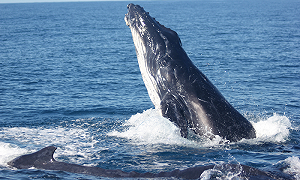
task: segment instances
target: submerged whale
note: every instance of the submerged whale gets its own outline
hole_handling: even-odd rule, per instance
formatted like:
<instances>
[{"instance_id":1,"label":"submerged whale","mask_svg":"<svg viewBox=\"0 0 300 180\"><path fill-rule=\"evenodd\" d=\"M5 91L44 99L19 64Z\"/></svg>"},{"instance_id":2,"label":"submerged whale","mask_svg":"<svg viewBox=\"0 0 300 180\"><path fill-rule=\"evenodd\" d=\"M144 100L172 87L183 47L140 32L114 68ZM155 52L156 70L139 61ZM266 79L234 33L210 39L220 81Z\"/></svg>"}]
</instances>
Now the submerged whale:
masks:
<instances>
[{"instance_id":1,"label":"submerged whale","mask_svg":"<svg viewBox=\"0 0 300 180\"><path fill-rule=\"evenodd\" d=\"M9 162L8 161L8 165L20 169L25 169L32 168L50 170L66 171L67 172L84 174L102 177L117 178L149 178L168 177L172 177L184 179L197 179L202 176L203 172L207 170L211 170L215 169L216 171L221 170L216 168L217 165L198 166L182 170L177 169L169 172L151 173L148 172L144 173L134 172L136 171L127 172L120 170L104 169L99 167L95 167L85 166L56 161L53 157L56 147L52 146L48 146L34 153L20 156ZM226 170L233 171L239 170L238 177L249 179L280 179L283 177L289 179L291 178L287 175L281 176L277 176L271 173L262 171L252 167L244 165L236 164L224 164L223 168Z\"/></svg>"},{"instance_id":2,"label":"submerged whale","mask_svg":"<svg viewBox=\"0 0 300 180\"><path fill-rule=\"evenodd\" d=\"M128 12L125 16L125 22L130 27L135 47L141 74L151 100L162 116L167 118L176 124L180 128L182 137L187 137L189 129L199 135L214 138L216 134L225 139L233 142L238 141L244 138L249 139L256 137L255 130L249 121L242 116L222 95L214 85L209 80L192 62L182 47L180 39L176 32L164 26L154 19L139 5L130 4L127 6Z\"/></svg>"}]
</instances>

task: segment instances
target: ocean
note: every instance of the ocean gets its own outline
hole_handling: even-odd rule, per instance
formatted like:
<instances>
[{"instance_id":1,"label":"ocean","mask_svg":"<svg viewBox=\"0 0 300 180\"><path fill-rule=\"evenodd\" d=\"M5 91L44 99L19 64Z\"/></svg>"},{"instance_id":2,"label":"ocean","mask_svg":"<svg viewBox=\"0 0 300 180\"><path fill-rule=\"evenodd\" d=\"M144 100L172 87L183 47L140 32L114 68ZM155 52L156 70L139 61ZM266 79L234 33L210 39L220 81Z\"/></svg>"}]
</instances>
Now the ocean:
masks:
<instances>
[{"instance_id":1,"label":"ocean","mask_svg":"<svg viewBox=\"0 0 300 180\"><path fill-rule=\"evenodd\" d=\"M177 127L158 114L149 97L141 76L130 30L124 22L124 17L127 12L127 1L113 2L80 2L0 4L0 179L98 179L98 177L65 172L33 169L17 170L8 166L7 162L21 155L34 152L44 147L52 145L57 147L54 157L59 161L109 169L119 169L126 171L150 172L154 173L211 164L221 165L226 163L243 164L265 171L276 172L285 167L283 171L296 179L300 179L300 33L300 2L296 0L243 0L203 0L199 1L135 1L139 4L162 24L176 31L181 39L183 47L193 62L213 83L231 104L254 125L258 138L231 143L222 143L218 139L208 140L182 138ZM239 172L224 168L208 172L206 178L225 179L238 179Z\"/></svg>"}]
</instances>

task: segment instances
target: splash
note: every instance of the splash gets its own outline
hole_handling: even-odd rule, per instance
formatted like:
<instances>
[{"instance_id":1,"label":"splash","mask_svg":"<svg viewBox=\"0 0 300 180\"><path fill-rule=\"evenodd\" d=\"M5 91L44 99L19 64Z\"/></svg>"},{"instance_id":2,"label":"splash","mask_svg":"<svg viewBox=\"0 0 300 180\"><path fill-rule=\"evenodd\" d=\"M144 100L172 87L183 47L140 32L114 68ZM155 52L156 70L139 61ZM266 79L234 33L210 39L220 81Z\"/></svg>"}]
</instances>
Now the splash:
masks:
<instances>
[{"instance_id":1,"label":"splash","mask_svg":"<svg viewBox=\"0 0 300 180\"><path fill-rule=\"evenodd\" d=\"M219 164L216 164L214 168L212 169L207 170L202 173L200 177L201 180L219 179L242 179L239 177L243 170L242 166L239 164L235 165L237 166L232 166L231 164L223 163Z\"/></svg>"},{"instance_id":2,"label":"splash","mask_svg":"<svg viewBox=\"0 0 300 180\"><path fill-rule=\"evenodd\" d=\"M283 171L284 172L291 175L296 179L299 180L300 178L300 159L298 157L292 156L294 157L290 157L284 160L283 162L289 166Z\"/></svg>"},{"instance_id":3,"label":"splash","mask_svg":"<svg viewBox=\"0 0 300 180\"><path fill-rule=\"evenodd\" d=\"M142 113L138 113L125 122L122 126L126 127L124 131L120 132L115 130L107 134L110 136L115 136L129 139L135 143L148 144L155 144L159 143L168 144L174 144L186 146L197 146L206 147L219 146L223 144L227 144L229 142L216 135L215 139L210 139L196 135L197 134L190 133L188 139L182 138L180 135L180 129L174 124L167 119L163 117L154 109L149 109ZM290 120L285 116L281 116L275 113L273 116L267 118L263 117L255 117L251 122L255 129L257 134L257 138L253 139L244 139L239 142L254 144L261 142L282 142L286 141L289 135L289 130L291 126Z\"/></svg>"},{"instance_id":4,"label":"splash","mask_svg":"<svg viewBox=\"0 0 300 180\"><path fill-rule=\"evenodd\" d=\"M64 158L67 153L68 162L79 164L87 162L94 163L90 161L96 153L106 148L99 144L100 140L94 136L96 132L90 129L91 124L86 124L84 120L76 125L72 124L67 127L48 127L50 128L40 127L32 128L26 127L2 128L0 132L0 165L5 166L8 161L20 155L36 151L43 147L50 145L54 145L62 149L55 154L56 157ZM135 114L122 125L124 130L120 131L113 130L106 135L129 139L133 144L161 144L185 146L198 148L199 147L205 147L222 148L226 142L222 138L217 136L212 140L204 137L200 137L196 134L190 133L188 139L181 137L179 128L167 119L162 117L155 109L150 109L140 113ZM255 117L250 120L257 132L257 138L241 141L242 143L253 144L268 142L283 142L287 140L289 135L289 130L291 126L290 120L286 116L282 116L274 113L271 117Z\"/></svg>"},{"instance_id":5,"label":"splash","mask_svg":"<svg viewBox=\"0 0 300 180\"><path fill-rule=\"evenodd\" d=\"M24 154L29 152L25 149L23 149L8 143L0 142L0 166L7 166L7 162L8 162L19 155Z\"/></svg>"},{"instance_id":6,"label":"splash","mask_svg":"<svg viewBox=\"0 0 300 180\"><path fill-rule=\"evenodd\" d=\"M94 139L91 133L87 129L73 128L65 128L61 127L51 128L46 128L40 127L36 128L18 127L12 128L2 128L2 131L0 131L0 139L6 140L8 142L13 141L15 144L0 142L0 165L6 166L7 162L18 156L28 153L36 151L46 146L54 145L64 150L58 151L53 155L56 157L62 157L67 153L68 157L73 156L80 156L83 158L74 158L68 159L74 163L83 163L89 160L88 158L99 149L93 147L98 141ZM27 147L25 149L19 148L23 146ZM26 149L30 149L30 152L27 150Z\"/></svg>"},{"instance_id":7,"label":"splash","mask_svg":"<svg viewBox=\"0 0 300 180\"><path fill-rule=\"evenodd\" d=\"M204 147L217 146L221 144L227 142L219 136L215 136L212 140L205 136L202 137L196 134L191 131L189 133L188 138L183 138L180 134L180 129L173 123L166 118L162 117L156 109L148 109L142 113L138 113L134 115L122 125L126 127L125 131L119 132L115 130L106 135L130 139L133 142L137 144L170 144L186 146L193 147L200 147L198 146Z\"/></svg>"},{"instance_id":8,"label":"splash","mask_svg":"<svg viewBox=\"0 0 300 180\"><path fill-rule=\"evenodd\" d=\"M166 144L182 144L191 143L187 139L180 137L180 129L174 124L167 119L159 115L159 113L154 109L150 109L138 114L134 115L122 125L128 128L122 132L115 131L115 130L107 134L110 136L115 136L129 139L137 143L142 144L157 144L161 143Z\"/></svg>"},{"instance_id":9,"label":"splash","mask_svg":"<svg viewBox=\"0 0 300 180\"><path fill-rule=\"evenodd\" d=\"M257 122L251 122L254 127L256 131L257 138L255 139L256 143L257 141L268 142L285 142L287 139L289 135L289 131L291 127L291 123L289 119L285 116L281 116L275 113L274 112L273 116L266 118L259 118L258 117Z\"/></svg>"}]
</instances>

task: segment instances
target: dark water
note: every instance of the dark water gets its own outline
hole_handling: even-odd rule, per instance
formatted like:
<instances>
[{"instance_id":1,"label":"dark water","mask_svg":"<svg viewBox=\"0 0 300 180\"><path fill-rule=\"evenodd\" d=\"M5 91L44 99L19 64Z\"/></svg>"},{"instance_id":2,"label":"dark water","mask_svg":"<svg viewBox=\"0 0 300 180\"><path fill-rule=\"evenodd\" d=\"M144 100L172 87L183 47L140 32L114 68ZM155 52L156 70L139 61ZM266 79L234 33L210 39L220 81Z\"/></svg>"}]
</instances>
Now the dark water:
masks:
<instances>
[{"instance_id":1,"label":"dark water","mask_svg":"<svg viewBox=\"0 0 300 180\"><path fill-rule=\"evenodd\" d=\"M199 165L231 163L240 163L268 171L276 171L284 165L289 165L285 172L300 180L300 143L299 139L300 107L300 2L295 0L281 1L272 0L260 1L253 0L239 1L232 0L224 1L169 1L137 2L161 23L179 33L184 48L194 63L217 87L232 104L254 124L258 138L251 140L243 140L237 143L219 144L219 140L208 140L198 139L188 140L181 138L176 127L168 121L157 114L150 100L140 74L130 30L123 20L128 2L45 3L25 4L0 4L0 168L0 179L94 179L95 177L62 172L38 170L13 170L5 164L18 155L36 151L50 144L58 147L55 158L61 161L112 169L121 169L125 171L156 172L187 168ZM235 178L239 173L222 169L219 179ZM208 176L215 172L206 172Z\"/></svg>"}]
</instances>

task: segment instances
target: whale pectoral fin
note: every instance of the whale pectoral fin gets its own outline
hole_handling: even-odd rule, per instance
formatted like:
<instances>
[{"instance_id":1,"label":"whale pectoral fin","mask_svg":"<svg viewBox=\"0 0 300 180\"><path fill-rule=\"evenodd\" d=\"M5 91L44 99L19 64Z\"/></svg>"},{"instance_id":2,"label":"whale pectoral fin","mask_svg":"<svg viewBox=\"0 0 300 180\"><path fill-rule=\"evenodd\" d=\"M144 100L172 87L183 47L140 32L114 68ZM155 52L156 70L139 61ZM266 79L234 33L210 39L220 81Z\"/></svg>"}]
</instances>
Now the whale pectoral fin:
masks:
<instances>
[{"instance_id":1,"label":"whale pectoral fin","mask_svg":"<svg viewBox=\"0 0 300 180\"><path fill-rule=\"evenodd\" d=\"M187 120L185 117L185 110L183 102L182 103L181 99L176 98L172 95L166 95L161 102L161 108L162 116L167 118L172 122L176 124L180 129L181 135L182 137L186 138L188 133L188 125Z\"/></svg>"}]
</instances>

